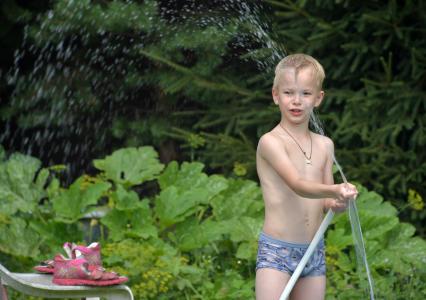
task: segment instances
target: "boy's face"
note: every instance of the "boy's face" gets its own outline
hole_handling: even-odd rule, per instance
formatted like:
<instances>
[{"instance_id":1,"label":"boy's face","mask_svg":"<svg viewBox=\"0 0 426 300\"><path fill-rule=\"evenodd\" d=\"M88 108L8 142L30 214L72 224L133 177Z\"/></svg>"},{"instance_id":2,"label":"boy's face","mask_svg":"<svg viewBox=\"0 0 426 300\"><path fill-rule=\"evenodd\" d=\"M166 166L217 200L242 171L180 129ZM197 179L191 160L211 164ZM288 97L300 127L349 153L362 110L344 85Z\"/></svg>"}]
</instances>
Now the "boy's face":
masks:
<instances>
[{"instance_id":1,"label":"boy's face","mask_svg":"<svg viewBox=\"0 0 426 300\"><path fill-rule=\"evenodd\" d=\"M310 114L314 107L319 106L325 93L319 89L313 70L308 66L297 71L293 68L288 68L283 70L277 86L273 89L272 93L274 101L279 107L283 118L294 123L299 124L304 122L309 119Z\"/></svg>"}]
</instances>

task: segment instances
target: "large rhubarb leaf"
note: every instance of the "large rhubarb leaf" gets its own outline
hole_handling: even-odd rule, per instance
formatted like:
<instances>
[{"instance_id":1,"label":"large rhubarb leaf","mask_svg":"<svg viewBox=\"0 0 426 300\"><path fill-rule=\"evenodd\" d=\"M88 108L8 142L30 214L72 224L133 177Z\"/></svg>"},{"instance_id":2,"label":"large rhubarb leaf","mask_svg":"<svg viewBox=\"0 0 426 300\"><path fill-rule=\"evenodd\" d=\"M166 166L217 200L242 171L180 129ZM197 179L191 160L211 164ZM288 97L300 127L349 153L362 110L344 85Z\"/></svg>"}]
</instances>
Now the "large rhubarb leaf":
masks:
<instances>
[{"instance_id":1,"label":"large rhubarb leaf","mask_svg":"<svg viewBox=\"0 0 426 300\"><path fill-rule=\"evenodd\" d=\"M43 239L35 230L28 226L27 222L23 219L19 218L11 218L7 224L0 224L0 251L6 253L17 256L30 257L36 257L39 253L39 247L43 240Z\"/></svg>"},{"instance_id":2,"label":"large rhubarb leaf","mask_svg":"<svg viewBox=\"0 0 426 300\"><path fill-rule=\"evenodd\" d=\"M226 220L234 217L252 215L262 210L263 206L263 202L261 192L258 186L255 182L246 180L238 180L228 179L228 188L219 194L212 200L211 204L213 208L213 215L219 220Z\"/></svg>"},{"instance_id":3,"label":"large rhubarb leaf","mask_svg":"<svg viewBox=\"0 0 426 300\"><path fill-rule=\"evenodd\" d=\"M112 192L110 197L113 201L115 208L121 210L130 210L137 209L139 206L140 201L139 198L138 194L134 191L130 190L126 190L121 184L117 184L117 186L116 190Z\"/></svg>"},{"instance_id":4,"label":"large rhubarb leaf","mask_svg":"<svg viewBox=\"0 0 426 300\"><path fill-rule=\"evenodd\" d=\"M164 166L159 161L157 152L152 147L146 146L145 147L133 148L127 148L118 150L103 159L94 160L94 164L97 169L102 170L107 178L117 183L124 185L126 188L134 185L138 185L149 180L155 179L159 173L163 170Z\"/></svg>"},{"instance_id":5,"label":"large rhubarb leaf","mask_svg":"<svg viewBox=\"0 0 426 300\"><path fill-rule=\"evenodd\" d=\"M148 200L141 200L136 209L128 210L122 210L114 209L101 219L102 224L108 227L111 240L118 241L125 238L148 238L157 236L157 230L154 224L150 209L148 204Z\"/></svg>"},{"instance_id":6,"label":"large rhubarb leaf","mask_svg":"<svg viewBox=\"0 0 426 300\"><path fill-rule=\"evenodd\" d=\"M48 171L43 169L39 172L41 166L41 162L35 158L17 153L11 155L9 159L4 162L0 162L0 210L2 214L11 215L15 214L17 211L28 212L33 212L36 208L39 202L46 195L44 188L48 175Z\"/></svg>"},{"instance_id":7,"label":"large rhubarb leaf","mask_svg":"<svg viewBox=\"0 0 426 300\"><path fill-rule=\"evenodd\" d=\"M97 204L101 197L108 191L111 186L111 183L105 182L87 183L84 179L84 177L80 177L67 189L62 191L51 199L56 216L58 220L69 223L75 222L86 214L95 209L94 205Z\"/></svg>"},{"instance_id":8,"label":"large rhubarb leaf","mask_svg":"<svg viewBox=\"0 0 426 300\"><path fill-rule=\"evenodd\" d=\"M202 172L203 165L200 163L183 163L180 169L176 168L176 163L171 163L171 166L166 169L164 173L159 179L160 185L163 189L156 199L156 204L155 209L156 215L159 219L161 227L164 228L182 221L188 216L192 214L198 210L200 205L209 203L211 199L223 190L227 188L227 180L220 176L215 175L209 176Z\"/></svg>"},{"instance_id":9,"label":"large rhubarb leaf","mask_svg":"<svg viewBox=\"0 0 426 300\"><path fill-rule=\"evenodd\" d=\"M213 221L209 219L201 223L199 221L196 217L189 217L184 222L177 224L174 234L175 234L175 241L178 248L183 251L188 251L199 248L202 248L206 245L222 239L224 234L227 230L225 222L219 222Z\"/></svg>"}]
</instances>

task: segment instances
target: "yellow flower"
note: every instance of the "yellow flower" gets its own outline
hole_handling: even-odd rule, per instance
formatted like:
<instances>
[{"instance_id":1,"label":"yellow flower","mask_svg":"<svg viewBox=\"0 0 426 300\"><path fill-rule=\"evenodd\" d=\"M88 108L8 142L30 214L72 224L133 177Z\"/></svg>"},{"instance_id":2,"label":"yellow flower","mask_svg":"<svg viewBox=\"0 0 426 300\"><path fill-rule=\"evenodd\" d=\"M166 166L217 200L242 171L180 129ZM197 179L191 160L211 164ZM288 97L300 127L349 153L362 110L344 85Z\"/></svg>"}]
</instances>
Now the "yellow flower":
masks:
<instances>
[{"instance_id":1,"label":"yellow flower","mask_svg":"<svg viewBox=\"0 0 426 300\"><path fill-rule=\"evenodd\" d=\"M337 264L337 260L335 258L328 256L326 256L326 263L327 267L332 268Z\"/></svg>"},{"instance_id":2,"label":"yellow flower","mask_svg":"<svg viewBox=\"0 0 426 300\"><path fill-rule=\"evenodd\" d=\"M245 176L247 174L247 170L244 164L237 162L235 162L234 165L233 171L235 175L240 176Z\"/></svg>"},{"instance_id":3,"label":"yellow flower","mask_svg":"<svg viewBox=\"0 0 426 300\"><path fill-rule=\"evenodd\" d=\"M420 211L421 210L424 208L424 202L422 197L418 192L413 189L409 189L408 192L408 202L412 209Z\"/></svg>"},{"instance_id":4,"label":"yellow flower","mask_svg":"<svg viewBox=\"0 0 426 300\"><path fill-rule=\"evenodd\" d=\"M95 226L99 223L97 219L93 218L92 218L90 222L90 227L94 227Z\"/></svg>"}]
</instances>

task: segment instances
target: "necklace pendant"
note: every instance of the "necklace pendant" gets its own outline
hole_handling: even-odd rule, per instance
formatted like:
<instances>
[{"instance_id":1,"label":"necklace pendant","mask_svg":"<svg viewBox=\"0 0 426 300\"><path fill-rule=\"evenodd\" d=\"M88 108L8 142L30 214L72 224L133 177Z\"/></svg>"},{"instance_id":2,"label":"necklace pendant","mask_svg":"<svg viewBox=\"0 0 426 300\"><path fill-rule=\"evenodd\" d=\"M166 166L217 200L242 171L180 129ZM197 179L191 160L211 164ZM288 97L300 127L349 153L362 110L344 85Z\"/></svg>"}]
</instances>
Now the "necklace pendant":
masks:
<instances>
[{"instance_id":1,"label":"necklace pendant","mask_svg":"<svg viewBox=\"0 0 426 300\"><path fill-rule=\"evenodd\" d=\"M307 165L312 165L312 164L311 160L306 158L305 161Z\"/></svg>"}]
</instances>

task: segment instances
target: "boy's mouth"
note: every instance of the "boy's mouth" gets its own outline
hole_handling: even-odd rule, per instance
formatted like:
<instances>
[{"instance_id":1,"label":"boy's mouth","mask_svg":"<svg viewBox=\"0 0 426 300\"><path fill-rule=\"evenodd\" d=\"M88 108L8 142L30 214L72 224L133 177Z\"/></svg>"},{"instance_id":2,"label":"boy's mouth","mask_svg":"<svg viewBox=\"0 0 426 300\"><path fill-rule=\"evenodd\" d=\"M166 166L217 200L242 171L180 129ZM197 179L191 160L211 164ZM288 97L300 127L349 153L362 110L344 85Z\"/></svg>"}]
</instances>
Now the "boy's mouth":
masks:
<instances>
[{"instance_id":1,"label":"boy's mouth","mask_svg":"<svg viewBox=\"0 0 426 300\"><path fill-rule=\"evenodd\" d=\"M293 115L298 115L302 114L302 110L300 109L290 109L290 113Z\"/></svg>"}]
</instances>

